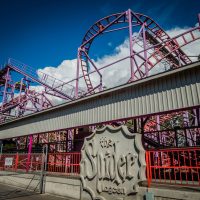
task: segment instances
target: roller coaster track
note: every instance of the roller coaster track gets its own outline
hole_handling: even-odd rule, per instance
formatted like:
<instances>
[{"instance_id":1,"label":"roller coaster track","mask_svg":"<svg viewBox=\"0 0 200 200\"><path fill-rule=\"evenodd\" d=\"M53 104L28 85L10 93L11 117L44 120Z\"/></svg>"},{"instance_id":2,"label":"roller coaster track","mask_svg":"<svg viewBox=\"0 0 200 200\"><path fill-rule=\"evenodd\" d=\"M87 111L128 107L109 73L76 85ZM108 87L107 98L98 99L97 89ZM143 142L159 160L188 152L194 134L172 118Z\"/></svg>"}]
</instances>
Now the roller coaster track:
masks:
<instances>
[{"instance_id":1,"label":"roller coaster track","mask_svg":"<svg viewBox=\"0 0 200 200\"><path fill-rule=\"evenodd\" d=\"M40 71L38 71L38 75L36 74L34 69L33 69L29 66L22 63L16 60L10 58L8 61L7 66L8 67L17 72L29 78L35 82L40 84L46 88L49 90L47 91L52 91L56 94L58 94L61 98L69 100L73 100L74 98L74 86L73 86L62 81L51 76Z\"/></svg>"},{"instance_id":2,"label":"roller coaster track","mask_svg":"<svg viewBox=\"0 0 200 200\"><path fill-rule=\"evenodd\" d=\"M154 66L161 62L164 58L168 58L168 62L170 58L170 60L172 64L172 59L174 59L178 61L178 57L177 59L174 54L174 56L172 55L178 51L178 50L182 50L179 48L186 46L186 45L199 39L200 39L200 34L195 34L195 32L199 30L200 32L200 27L196 27L192 29L174 37L166 40L165 41L158 44L155 44L155 49L153 53L148 57L148 61L149 63L151 59L154 58L156 62L155 61ZM144 64L144 62L142 62L142 63L135 72L135 73L139 72L139 70ZM179 62L174 65L174 68L180 67ZM181 54L182 59L186 55ZM150 65L149 70L153 68ZM136 53L137 56L140 53ZM151 47L148 49L147 50L151 49ZM143 75L145 75L144 72ZM187 59L187 56L186 57Z\"/></svg>"},{"instance_id":3,"label":"roller coaster track","mask_svg":"<svg viewBox=\"0 0 200 200\"><path fill-rule=\"evenodd\" d=\"M156 51L150 56L157 61L156 64L165 58L169 61L174 68L178 67L181 61L183 65L188 64L192 62L188 56L181 50L179 45L176 39L171 39L169 35L154 21L149 17L145 15L139 13L135 13L130 10L127 11L120 13L113 14L108 16L101 19L91 26L85 35L82 41L80 48L83 53L79 52L80 59L79 59L84 78L88 89L89 93L94 92L94 87L90 78L89 73L88 75L89 62L88 58L85 56L83 52L89 55L90 46L96 37L100 36L106 32L112 32L118 29L111 29L112 26L120 25L126 23L126 24L131 20L132 27L137 26L145 26L146 32L146 38L148 42L152 45L157 47ZM142 63L143 66L146 61L150 66L150 70L156 65L153 63L151 63L150 59L147 60L144 58L141 59L145 62ZM136 54L141 58L141 55L137 54L133 49L133 55ZM194 42L195 39L194 36L191 32L191 36ZM117 30L123 29L129 27L122 27ZM139 71L141 67L140 65L137 70ZM130 12L131 19L130 18L128 14ZM185 42L183 46L189 42ZM184 36L181 36L184 40Z\"/></svg>"}]
</instances>

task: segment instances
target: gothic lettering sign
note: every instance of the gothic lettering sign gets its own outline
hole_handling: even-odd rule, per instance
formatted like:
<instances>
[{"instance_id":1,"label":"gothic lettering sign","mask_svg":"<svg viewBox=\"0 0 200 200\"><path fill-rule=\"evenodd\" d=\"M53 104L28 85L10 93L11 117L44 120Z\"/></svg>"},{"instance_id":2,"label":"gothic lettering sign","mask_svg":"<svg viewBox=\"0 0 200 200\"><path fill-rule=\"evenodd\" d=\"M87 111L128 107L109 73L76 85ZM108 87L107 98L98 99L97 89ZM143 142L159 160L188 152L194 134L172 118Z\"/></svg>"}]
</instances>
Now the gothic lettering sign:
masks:
<instances>
[{"instance_id":1,"label":"gothic lettering sign","mask_svg":"<svg viewBox=\"0 0 200 200\"><path fill-rule=\"evenodd\" d=\"M82 181L81 198L83 200L127 200L132 199L133 195L137 193L138 186L138 182L141 181L146 180L145 171L146 164L145 163L145 152L142 145L141 138L141 134L134 134L129 132L126 126L121 126L117 128L114 128L110 126L107 126L102 129L98 129L90 136L85 139L84 144L82 149L81 172L81 183Z\"/></svg>"}]
</instances>

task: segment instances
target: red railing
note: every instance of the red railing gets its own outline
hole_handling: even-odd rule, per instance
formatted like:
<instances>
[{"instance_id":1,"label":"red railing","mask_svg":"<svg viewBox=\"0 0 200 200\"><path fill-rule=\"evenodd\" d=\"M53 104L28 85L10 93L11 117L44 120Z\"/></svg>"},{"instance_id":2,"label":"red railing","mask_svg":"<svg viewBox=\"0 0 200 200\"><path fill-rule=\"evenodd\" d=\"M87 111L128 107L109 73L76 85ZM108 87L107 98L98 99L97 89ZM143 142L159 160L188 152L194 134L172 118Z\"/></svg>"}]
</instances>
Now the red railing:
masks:
<instances>
[{"instance_id":1,"label":"red railing","mask_svg":"<svg viewBox=\"0 0 200 200\"><path fill-rule=\"evenodd\" d=\"M152 183L165 183L170 184L196 186L200 186L200 148L180 148L178 149L173 149L151 150L146 152L146 162L147 166L146 170L147 174L148 186ZM80 152L72 152L70 153L50 153L47 155L46 172L52 174L75 175L75 176L80 174L80 164L81 156ZM30 162L28 162L28 154L20 154L2 154L0 157L0 170L11 171L25 171L23 172L41 171L44 158L44 154L31 154ZM8 162L7 164L10 162L10 166L5 163Z\"/></svg>"},{"instance_id":2,"label":"red railing","mask_svg":"<svg viewBox=\"0 0 200 200\"><path fill-rule=\"evenodd\" d=\"M30 159L30 161L28 161L28 154L20 154L17 153L13 154L4 154L0 155L0 170L11 171L41 171L42 159L42 154L31 154Z\"/></svg>"},{"instance_id":3,"label":"red railing","mask_svg":"<svg viewBox=\"0 0 200 200\"><path fill-rule=\"evenodd\" d=\"M16 171L29 172L40 172L45 158L45 155L41 154L36 154L32 153L30 157L30 161L28 161L28 154L21 154L15 153L17 154L4 154L0 155L0 171L13 171L18 172ZM61 173L65 175L79 175L80 173L80 164L81 156L80 152L74 152L72 153L50 153L47 155L47 159L46 168L47 173Z\"/></svg>"},{"instance_id":4,"label":"red railing","mask_svg":"<svg viewBox=\"0 0 200 200\"><path fill-rule=\"evenodd\" d=\"M152 182L157 183L166 183L179 185L200 186L200 148L185 148L181 149L171 149L155 150L147 151L146 154L147 174L148 186L150 186Z\"/></svg>"},{"instance_id":5,"label":"red railing","mask_svg":"<svg viewBox=\"0 0 200 200\"><path fill-rule=\"evenodd\" d=\"M66 175L79 175L80 173L80 164L81 156L80 152L76 152L72 153L52 153L48 154L47 171L50 173L62 173Z\"/></svg>"},{"instance_id":6,"label":"red railing","mask_svg":"<svg viewBox=\"0 0 200 200\"><path fill-rule=\"evenodd\" d=\"M16 154L17 157L16 162L16 170L19 171L24 171L29 172L34 171L38 172L36 171L41 171L42 168L43 154L39 153L32 153L30 156L30 160L28 160L28 154Z\"/></svg>"}]
</instances>

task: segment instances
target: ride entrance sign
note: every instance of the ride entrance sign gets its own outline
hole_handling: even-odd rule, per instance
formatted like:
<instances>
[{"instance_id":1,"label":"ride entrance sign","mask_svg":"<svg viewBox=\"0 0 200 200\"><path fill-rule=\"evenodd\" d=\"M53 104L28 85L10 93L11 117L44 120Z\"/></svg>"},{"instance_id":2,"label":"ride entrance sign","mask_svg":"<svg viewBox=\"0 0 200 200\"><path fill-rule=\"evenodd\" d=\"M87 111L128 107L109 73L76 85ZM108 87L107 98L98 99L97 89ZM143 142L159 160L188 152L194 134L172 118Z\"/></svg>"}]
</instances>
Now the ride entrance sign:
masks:
<instances>
[{"instance_id":1,"label":"ride entrance sign","mask_svg":"<svg viewBox=\"0 0 200 200\"><path fill-rule=\"evenodd\" d=\"M81 200L109 200L113 199L117 200L127 200L131 199L137 193L138 189L138 182L146 180L145 169L146 165L145 160L145 152L142 145L141 138L141 134L134 134L129 132L126 126L121 126L117 128L114 128L110 126L107 126L101 129L97 129L91 136L85 138L84 144L82 149L81 170L81 180L82 184L81 193Z\"/></svg>"}]
</instances>

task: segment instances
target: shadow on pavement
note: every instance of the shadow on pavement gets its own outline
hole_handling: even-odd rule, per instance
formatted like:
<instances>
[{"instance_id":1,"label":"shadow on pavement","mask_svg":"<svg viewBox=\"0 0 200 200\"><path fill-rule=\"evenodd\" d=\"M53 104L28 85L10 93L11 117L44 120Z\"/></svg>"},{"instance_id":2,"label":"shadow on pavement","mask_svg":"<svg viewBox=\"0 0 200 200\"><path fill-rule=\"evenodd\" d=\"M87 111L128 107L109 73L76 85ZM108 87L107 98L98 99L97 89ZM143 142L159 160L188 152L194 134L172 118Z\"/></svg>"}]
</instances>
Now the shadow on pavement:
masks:
<instances>
[{"instance_id":1,"label":"shadow on pavement","mask_svg":"<svg viewBox=\"0 0 200 200\"><path fill-rule=\"evenodd\" d=\"M38 193L24 190L16 189L10 189L9 187L9 191L1 192L2 191L2 187L0 190L0 200L9 199L17 199L21 197L27 197L27 199L31 199L31 195L32 196L36 197L37 196L39 197L40 195Z\"/></svg>"},{"instance_id":2,"label":"shadow on pavement","mask_svg":"<svg viewBox=\"0 0 200 200\"><path fill-rule=\"evenodd\" d=\"M60 197L48 195L46 194L42 194L42 195L36 192L31 191L23 189L12 187L13 186L4 185L0 183L0 200L7 200L11 199L16 200L49 200L63 200L63 199L67 200L67 198ZM71 198L70 200L72 200Z\"/></svg>"}]
</instances>

